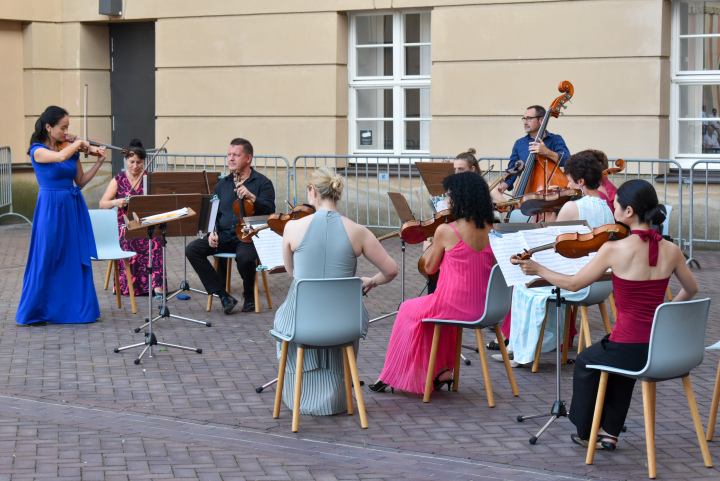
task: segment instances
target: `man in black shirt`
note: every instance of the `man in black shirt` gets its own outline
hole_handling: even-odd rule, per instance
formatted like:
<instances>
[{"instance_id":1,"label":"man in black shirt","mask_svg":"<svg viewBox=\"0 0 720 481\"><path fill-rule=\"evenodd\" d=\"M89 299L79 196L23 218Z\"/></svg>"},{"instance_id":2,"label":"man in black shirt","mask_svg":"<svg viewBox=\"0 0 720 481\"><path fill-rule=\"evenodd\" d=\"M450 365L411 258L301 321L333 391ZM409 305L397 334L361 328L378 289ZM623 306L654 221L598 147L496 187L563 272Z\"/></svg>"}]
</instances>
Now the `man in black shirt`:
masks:
<instances>
[{"instance_id":1,"label":"man in black shirt","mask_svg":"<svg viewBox=\"0 0 720 481\"><path fill-rule=\"evenodd\" d=\"M194 241L186 247L186 256L198 275L208 294L216 294L220 297L224 313L229 314L238 302L225 290L226 262L220 262L217 273L207 258L210 254L235 252L237 268L243 280L243 294L244 300L242 312L255 310L254 297L254 288L257 253L253 244L240 242L236 234L236 227L239 221L233 210L233 203L239 199L250 199L255 205L255 215L267 215L275 212L275 192L272 183L269 179L252 168L253 148L250 142L240 137L232 140L228 150L227 163L230 173L219 181L214 190L219 199L219 205L216 222L215 230L206 237ZM241 214L243 209L241 201Z\"/></svg>"}]
</instances>

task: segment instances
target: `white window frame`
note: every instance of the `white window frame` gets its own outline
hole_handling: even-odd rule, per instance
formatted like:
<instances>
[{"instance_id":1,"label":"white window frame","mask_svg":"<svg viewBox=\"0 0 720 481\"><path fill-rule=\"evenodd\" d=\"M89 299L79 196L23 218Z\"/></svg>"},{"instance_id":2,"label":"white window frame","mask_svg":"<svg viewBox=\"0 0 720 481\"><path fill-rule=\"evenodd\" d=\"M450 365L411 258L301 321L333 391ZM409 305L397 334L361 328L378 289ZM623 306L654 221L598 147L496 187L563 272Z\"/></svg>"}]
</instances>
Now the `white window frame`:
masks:
<instances>
[{"instance_id":1,"label":"white window frame","mask_svg":"<svg viewBox=\"0 0 720 481\"><path fill-rule=\"evenodd\" d=\"M431 13L429 9L410 9L398 11L376 11L351 13L349 20L349 37L348 74L349 90L348 129L348 152L352 154L383 155L406 155L429 154L429 149L419 150L408 150L406 145L405 126L405 120L418 121L431 121L433 116L405 118L405 100L404 89L409 88L431 88L431 75L417 75L410 76L404 75L405 65L405 46L431 46L431 42L405 43L404 15L418 13ZM356 21L359 16L385 16L393 15L393 75L357 78L356 31L357 26ZM357 114L357 91L361 89L393 89L393 149L362 149L357 146L356 136L358 119ZM373 44L369 48L382 46Z\"/></svg>"},{"instance_id":2,"label":"white window frame","mask_svg":"<svg viewBox=\"0 0 720 481\"><path fill-rule=\"evenodd\" d=\"M705 159L720 159L720 153L679 153L679 144L680 120L679 116L680 104L680 90L682 86L703 85L720 85L720 70L694 70L680 71L680 46L682 38L720 38L720 34L693 34L681 35L680 14L680 0L672 0L671 31L671 53L670 57L671 77L670 110L670 158L677 160L683 168L691 166L696 160ZM707 122L708 118L699 117L695 118L684 118L683 121L696 121Z\"/></svg>"}]
</instances>

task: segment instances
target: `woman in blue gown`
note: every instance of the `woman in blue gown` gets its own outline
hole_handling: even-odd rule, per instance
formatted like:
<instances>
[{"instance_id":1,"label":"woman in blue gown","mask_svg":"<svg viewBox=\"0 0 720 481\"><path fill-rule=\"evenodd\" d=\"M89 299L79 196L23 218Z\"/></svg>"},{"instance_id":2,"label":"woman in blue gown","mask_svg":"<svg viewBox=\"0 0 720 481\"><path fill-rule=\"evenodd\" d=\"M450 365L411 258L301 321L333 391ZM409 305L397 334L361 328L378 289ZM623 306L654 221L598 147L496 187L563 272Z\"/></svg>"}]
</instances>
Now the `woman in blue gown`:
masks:
<instances>
[{"instance_id":1,"label":"woman in blue gown","mask_svg":"<svg viewBox=\"0 0 720 481\"><path fill-rule=\"evenodd\" d=\"M60 150L59 144L65 141L68 133L69 117L68 112L58 106L49 106L36 122L28 151L40 187L33 222L31 238L21 297L16 316L16 322L20 324L57 323L83 323L94 322L101 315L92 276L91 256L96 257L97 253L88 210L80 190L93 178L107 156L106 147L91 147L87 141L76 139ZM98 155L98 159L88 172L84 172L79 161L79 151L89 151L94 155Z\"/></svg>"}]
</instances>

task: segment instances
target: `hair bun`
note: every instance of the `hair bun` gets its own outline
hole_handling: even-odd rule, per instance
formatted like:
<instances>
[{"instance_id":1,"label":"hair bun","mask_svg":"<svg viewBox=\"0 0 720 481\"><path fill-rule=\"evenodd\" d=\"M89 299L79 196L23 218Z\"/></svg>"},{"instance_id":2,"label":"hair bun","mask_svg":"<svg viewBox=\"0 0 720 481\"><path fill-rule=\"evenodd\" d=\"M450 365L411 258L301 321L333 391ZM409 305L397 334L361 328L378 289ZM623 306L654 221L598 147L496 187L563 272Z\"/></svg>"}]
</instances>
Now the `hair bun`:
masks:
<instances>
[{"instance_id":1,"label":"hair bun","mask_svg":"<svg viewBox=\"0 0 720 481\"><path fill-rule=\"evenodd\" d=\"M476 154L476 149L475 149L471 147L467 151L469 154L474 155Z\"/></svg>"},{"instance_id":2,"label":"hair bun","mask_svg":"<svg viewBox=\"0 0 720 481\"><path fill-rule=\"evenodd\" d=\"M133 148L135 147L144 148L142 143L139 139L135 138L133 138L130 142L130 147Z\"/></svg>"},{"instance_id":3,"label":"hair bun","mask_svg":"<svg viewBox=\"0 0 720 481\"><path fill-rule=\"evenodd\" d=\"M662 204L657 204L646 211L644 216L644 220L652 225L661 225L666 219L666 207Z\"/></svg>"}]
</instances>

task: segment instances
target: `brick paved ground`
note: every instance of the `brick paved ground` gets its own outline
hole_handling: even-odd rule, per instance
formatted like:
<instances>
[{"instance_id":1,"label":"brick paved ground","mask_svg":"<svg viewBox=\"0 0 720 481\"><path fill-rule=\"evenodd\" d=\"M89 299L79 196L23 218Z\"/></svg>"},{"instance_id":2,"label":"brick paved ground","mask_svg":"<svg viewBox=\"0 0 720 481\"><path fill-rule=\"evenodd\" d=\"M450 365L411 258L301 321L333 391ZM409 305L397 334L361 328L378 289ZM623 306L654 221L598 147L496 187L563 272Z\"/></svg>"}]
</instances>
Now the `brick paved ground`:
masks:
<instances>
[{"instance_id":1,"label":"brick paved ground","mask_svg":"<svg viewBox=\"0 0 720 481\"><path fill-rule=\"evenodd\" d=\"M116 355L113 348L143 341L133 330L147 315L147 298L138 298L139 314L132 315L127 299L119 310L111 293L101 290L106 266L95 264L95 278L103 319L91 325L18 326L13 320L21 288L30 230L28 226L0 226L0 439L0 479L138 480L143 479L261 480L282 479L644 479L647 475L641 395L638 388L627 422L628 430L614 454L598 452L594 466L584 464L584 450L568 442L573 427L566 418L554 423L534 447L527 442L544 421L516 422L516 415L548 412L555 395L554 354L543 355L540 373L515 369L521 397L513 398L502 363L490 363L496 406L488 409L478 355L467 350L472 366L462 366L459 392L437 392L426 405L418 395L401 392L378 394L363 388L370 428L360 429L358 416L300 417L300 434L290 433L291 412L283 406L279 421L272 418L274 387L258 395L254 388L276 377L275 346L268 332L275 314L264 305L261 313L221 315L217 303L211 313L204 311L206 297L194 293L189 301L171 300L171 313L213 322L210 328L178 320L161 320L155 327L160 341L203 348L202 354L170 349L134 366L137 348ZM672 381L658 386L656 440L658 470L660 479L718 479L718 470L704 468L680 381ZM701 287L700 297L713 297L707 344L720 339L720 253L697 253L702 269L694 271ZM374 323L362 344L358 364L364 382L374 382L381 370L392 324L392 318ZM691 377L703 421L706 425L719 356L711 352ZM365 302L372 317L395 309L400 298L400 281L374 290ZM414 267L420 247L407 247L406 295L413 298L424 286ZM177 287L183 277L182 244L173 238L168 249L170 285ZM290 282L285 274L269 276L274 303L281 304ZM562 381L563 398L569 400L573 367L565 366ZM593 339L598 340L602 331L598 310L590 310ZM396 260L400 258L400 243L392 239L385 244ZM720 464L720 449L716 441L709 446L715 462ZM360 261L360 273L373 273L367 262ZM191 286L201 288L196 276L189 275Z\"/></svg>"}]
</instances>

